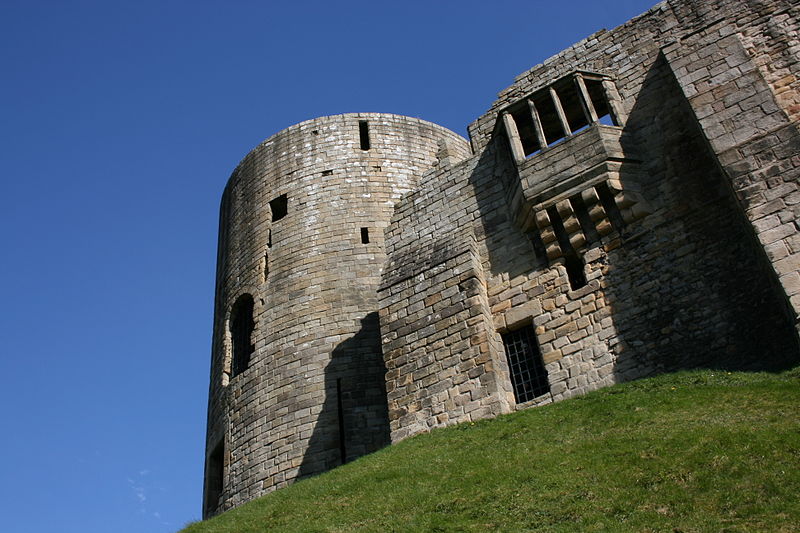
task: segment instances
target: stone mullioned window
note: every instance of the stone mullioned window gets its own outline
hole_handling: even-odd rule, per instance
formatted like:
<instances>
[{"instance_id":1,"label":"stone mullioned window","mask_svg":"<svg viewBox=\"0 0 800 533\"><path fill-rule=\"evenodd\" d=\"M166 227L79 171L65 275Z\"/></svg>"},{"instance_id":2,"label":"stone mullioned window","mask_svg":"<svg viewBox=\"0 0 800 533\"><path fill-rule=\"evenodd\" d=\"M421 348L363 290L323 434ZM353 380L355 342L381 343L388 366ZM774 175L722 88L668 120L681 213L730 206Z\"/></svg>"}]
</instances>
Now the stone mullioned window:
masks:
<instances>
[{"instance_id":1,"label":"stone mullioned window","mask_svg":"<svg viewBox=\"0 0 800 533\"><path fill-rule=\"evenodd\" d=\"M506 109L501 114L515 160L521 161L597 122L608 125L621 126L624 118L617 91L609 77L603 75L583 72L575 72L537 91Z\"/></svg>"}]
</instances>

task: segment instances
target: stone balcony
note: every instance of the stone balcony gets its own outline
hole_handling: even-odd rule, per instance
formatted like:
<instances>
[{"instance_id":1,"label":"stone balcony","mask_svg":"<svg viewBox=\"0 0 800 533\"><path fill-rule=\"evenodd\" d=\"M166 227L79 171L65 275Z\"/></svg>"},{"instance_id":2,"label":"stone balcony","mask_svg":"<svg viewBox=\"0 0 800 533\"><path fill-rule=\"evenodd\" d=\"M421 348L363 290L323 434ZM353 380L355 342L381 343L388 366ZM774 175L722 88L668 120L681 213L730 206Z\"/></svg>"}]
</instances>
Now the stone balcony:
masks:
<instances>
[{"instance_id":1,"label":"stone balcony","mask_svg":"<svg viewBox=\"0 0 800 533\"><path fill-rule=\"evenodd\" d=\"M640 159L632 141L624 132L622 127L595 123L517 162L518 180L509 192L509 201L515 223L526 233L536 232L543 243L547 257L551 260L563 255L567 238L570 248L577 250L593 237L601 237L620 227L646 215L649 209L641 196L637 178L640 167ZM559 240L557 232L564 227L564 235Z\"/></svg>"}]
</instances>

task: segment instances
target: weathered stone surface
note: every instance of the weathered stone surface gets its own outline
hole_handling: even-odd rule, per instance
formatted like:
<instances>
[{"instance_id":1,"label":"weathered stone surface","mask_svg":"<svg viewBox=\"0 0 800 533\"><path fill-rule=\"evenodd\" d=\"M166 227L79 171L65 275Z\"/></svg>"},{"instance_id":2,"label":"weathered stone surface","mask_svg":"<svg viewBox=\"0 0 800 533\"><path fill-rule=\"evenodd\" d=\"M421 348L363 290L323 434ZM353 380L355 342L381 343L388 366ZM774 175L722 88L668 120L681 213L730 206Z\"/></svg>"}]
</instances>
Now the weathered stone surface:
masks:
<instances>
[{"instance_id":1,"label":"weathered stone surface","mask_svg":"<svg viewBox=\"0 0 800 533\"><path fill-rule=\"evenodd\" d=\"M798 361L797 319L800 312L800 132L800 7L793 1L669 0L615 30L598 32L523 74L469 128L471 146L451 132L420 120L380 114L345 115L304 122L274 136L250 153L233 174L223 197L209 412L206 514L216 512L416 433L562 399L618 382L685 367L775 368ZM518 405L502 338L520 327L532 327L549 391ZM255 350L248 371L231 378L230 306L244 292L255 301ZM273 222L269 201L288 195L288 215ZM368 121L372 147L364 151L359 142L359 121ZM214 474L223 481L218 500L208 501ZM219 443L225 443L220 468L214 467Z\"/></svg>"},{"instance_id":2,"label":"weathered stone surface","mask_svg":"<svg viewBox=\"0 0 800 533\"><path fill-rule=\"evenodd\" d=\"M209 457L221 442L225 452L221 473L207 465L205 516L227 509L302 477L317 474L389 443L389 426L385 385L386 369L381 352L377 292L384 261L384 233L395 203L418 184L421 173L438 164L444 145L452 162L470 155L466 141L444 128L414 118L374 113L331 116L304 122L272 136L248 154L232 174L222 199L207 448ZM253 296L255 329L250 340L256 346L247 370L231 376L230 307L244 293ZM275 221L269 202L285 193L288 213ZM360 144L359 122L367 122L370 146L366 151ZM222 491L209 490L209 479L222 476ZM414 331L424 324L413 323Z\"/></svg>"}]
</instances>

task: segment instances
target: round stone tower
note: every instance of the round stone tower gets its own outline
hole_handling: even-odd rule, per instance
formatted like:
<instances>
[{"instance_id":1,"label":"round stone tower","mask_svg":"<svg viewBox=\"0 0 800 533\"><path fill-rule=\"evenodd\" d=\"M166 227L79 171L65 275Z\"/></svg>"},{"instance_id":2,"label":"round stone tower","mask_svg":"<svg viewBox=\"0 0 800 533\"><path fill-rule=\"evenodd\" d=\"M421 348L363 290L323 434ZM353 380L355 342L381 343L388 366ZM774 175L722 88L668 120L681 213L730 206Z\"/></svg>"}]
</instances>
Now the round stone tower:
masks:
<instances>
[{"instance_id":1,"label":"round stone tower","mask_svg":"<svg viewBox=\"0 0 800 533\"><path fill-rule=\"evenodd\" d=\"M368 113L330 116L303 122L272 136L247 155L233 173L225 189L221 205L204 490L204 517L210 516L304 477L322 472L389 444L385 376L377 314L377 289L384 260L383 238L396 200L416 186L421 175L437 163L437 154L445 145L455 159L469 156L469 144L460 136L435 124L404 116Z\"/></svg>"}]
</instances>

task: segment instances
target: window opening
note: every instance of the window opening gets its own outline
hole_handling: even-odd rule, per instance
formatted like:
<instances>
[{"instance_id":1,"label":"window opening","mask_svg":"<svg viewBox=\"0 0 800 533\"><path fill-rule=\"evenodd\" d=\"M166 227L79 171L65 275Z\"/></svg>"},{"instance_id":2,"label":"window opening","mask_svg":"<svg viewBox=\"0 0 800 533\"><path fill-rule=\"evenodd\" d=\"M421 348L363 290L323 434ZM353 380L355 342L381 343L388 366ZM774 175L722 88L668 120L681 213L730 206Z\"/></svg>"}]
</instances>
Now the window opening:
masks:
<instances>
[{"instance_id":1,"label":"window opening","mask_svg":"<svg viewBox=\"0 0 800 533\"><path fill-rule=\"evenodd\" d=\"M252 341L252 334L255 328L254 317L253 319L254 305L253 298L248 294L244 294L238 298L231 311L230 326L230 331L232 343L232 377L240 374L248 368L252 353L254 352L254 345Z\"/></svg>"},{"instance_id":2,"label":"window opening","mask_svg":"<svg viewBox=\"0 0 800 533\"><path fill-rule=\"evenodd\" d=\"M333 174L333 170L331 169L326 170L322 171L321 175L324 176L329 176Z\"/></svg>"},{"instance_id":3,"label":"window opening","mask_svg":"<svg viewBox=\"0 0 800 533\"><path fill-rule=\"evenodd\" d=\"M519 107L515 110L511 110L510 113L516 125L519 137L522 144L524 154L526 157L537 152L542 148L539 144L536 134L532 111L525 101L525 105Z\"/></svg>"},{"instance_id":4,"label":"window opening","mask_svg":"<svg viewBox=\"0 0 800 533\"><path fill-rule=\"evenodd\" d=\"M224 438L214 448L208 458L206 473L206 492L205 515L209 516L216 513L219 505L219 500L223 490L224 482Z\"/></svg>"},{"instance_id":5,"label":"window opening","mask_svg":"<svg viewBox=\"0 0 800 533\"><path fill-rule=\"evenodd\" d=\"M598 117L598 121L603 124L607 125L620 126L615 117L612 116L603 85L602 81L598 80L593 80L584 78L584 82L592 104Z\"/></svg>"},{"instance_id":6,"label":"window opening","mask_svg":"<svg viewBox=\"0 0 800 533\"><path fill-rule=\"evenodd\" d=\"M567 137L584 130L596 122L608 125L620 126L620 121L615 103L618 98L612 82L596 74L576 72L538 91L534 94L516 103L501 114L514 157L518 161L535 154L546 146L552 146Z\"/></svg>"},{"instance_id":7,"label":"window opening","mask_svg":"<svg viewBox=\"0 0 800 533\"><path fill-rule=\"evenodd\" d=\"M589 126L589 121L584 110L582 101L579 95L577 85L570 80L569 82L561 84L556 88L556 90L566 117L569 127L571 133L576 133L583 130Z\"/></svg>"},{"instance_id":8,"label":"window opening","mask_svg":"<svg viewBox=\"0 0 800 533\"><path fill-rule=\"evenodd\" d=\"M267 233L267 247L270 248L272 247L272 231L270 228Z\"/></svg>"},{"instance_id":9,"label":"window opening","mask_svg":"<svg viewBox=\"0 0 800 533\"><path fill-rule=\"evenodd\" d=\"M549 147L565 137L565 132L564 132L553 101L549 94L545 94L533 100L535 106L538 113L544 135Z\"/></svg>"},{"instance_id":10,"label":"window opening","mask_svg":"<svg viewBox=\"0 0 800 533\"><path fill-rule=\"evenodd\" d=\"M342 379L337 377L336 384L338 422L339 438L340 458L341 464L345 464L347 456L346 451L345 435L344 412L342 394Z\"/></svg>"},{"instance_id":11,"label":"window opening","mask_svg":"<svg viewBox=\"0 0 800 533\"><path fill-rule=\"evenodd\" d=\"M366 244L370 242L369 237L369 229L366 227L362 227L360 230L361 236L361 240L362 244Z\"/></svg>"},{"instance_id":12,"label":"window opening","mask_svg":"<svg viewBox=\"0 0 800 533\"><path fill-rule=\"evenodd\" d=\"M264 270L263 277L264 281L267 281L268 276L269 272L269 255L267 251L266 252L265 250L263 262L264 260Z\"/></svg>"},{"instance_id":13,"label":"window opening","mask_svg":"<svg viewBox=\"0 0 800 533\"><path fill-rule=\"evenodd\" d=\"M272 214L271 220L274 222L279 220L283 218L287 215L288 211L288 199L286 194L284 194L270 201L269 203Z\"/></svg>"},{"instance_id":14,"label":"window opening","mask_svg":"<svg viewBox=\"0 0 800 533\"><path fill-rule=\"evenodd\" d=\"M516 403L524 403L549 392L549 384L546 370L543 363L535 336L533 324L523 328L503 334L502 338L508 362Z\"/></svg>"},{"instance_id":15,"label":"window opening","mask_svg":"<svg viewBox=\"0 0 800 533\"><path fill-rule=\"evenodd\" d=\"M565 255L565 265L570 285L571 290L576 290L587 285L583 262L576 252L571 251Z\"/></svg>"},{"instance_id":16,"label":"window opening","mask_svg":"<svg viewBox=\"0 0 800 533\"><path fill-rule=\"evenodd\" d=\"M367 121L359 121L360 148L365 151L370 149L369 125Z\"/></svg>"}]
</instances>

